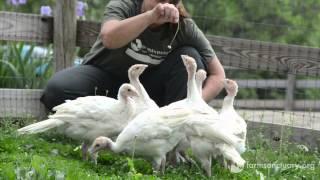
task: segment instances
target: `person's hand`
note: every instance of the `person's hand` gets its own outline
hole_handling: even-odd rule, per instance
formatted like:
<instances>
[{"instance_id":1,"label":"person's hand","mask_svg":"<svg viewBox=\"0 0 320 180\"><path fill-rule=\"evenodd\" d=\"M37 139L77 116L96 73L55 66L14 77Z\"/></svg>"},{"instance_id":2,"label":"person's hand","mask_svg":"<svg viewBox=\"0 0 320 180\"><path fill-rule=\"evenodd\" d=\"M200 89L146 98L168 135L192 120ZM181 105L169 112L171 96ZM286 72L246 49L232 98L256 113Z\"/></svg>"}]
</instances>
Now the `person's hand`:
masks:
<instances>
[{"instance_id":1,"label":"person's hand","mask_svg":"<svg viewBox=\"0 0 320 180\"><path fill-rule=\"evenodd\" d=\"M151 10L150 11L151 20L151 24L161 24L169 22L170 23L178 23L179 19L179 12L177 8L172 4L166 3L159 3Z\"/></svg>"}]
</instances>

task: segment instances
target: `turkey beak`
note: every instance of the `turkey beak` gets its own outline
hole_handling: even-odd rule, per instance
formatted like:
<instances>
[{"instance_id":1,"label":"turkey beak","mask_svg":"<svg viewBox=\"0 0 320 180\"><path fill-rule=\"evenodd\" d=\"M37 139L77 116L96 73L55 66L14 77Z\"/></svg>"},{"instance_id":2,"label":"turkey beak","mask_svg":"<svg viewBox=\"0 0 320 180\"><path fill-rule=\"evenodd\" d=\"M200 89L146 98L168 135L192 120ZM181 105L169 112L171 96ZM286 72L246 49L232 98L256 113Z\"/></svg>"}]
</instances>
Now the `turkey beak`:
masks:
<instances>
[{"instance_id":1,"label":"turkey beak","mask_svg":"<svg viewBox=\"0 0 320 180\"><path fill-rule=\"evenodd\" d=\"M186 55L181 55L181 58L185 66L187 67L187 60L188 56Z\"/></svg>"},{"instance_id":2,"label":"turkey beak","mask_svg":"<svg viewBox=\"0 0 320 180\"><path fill-rule=\"evenodd\" d=\"M142 65L141 68L142 66L140 74L142 74L148 66L149 65Z\"/></svg>"},{"instance_id":3,"label":"turkey beak","mask_svg":"<svg viewBox=\"0 0 320 180\"><path fill-rule=\"evenodd\" d=\"M186 55L181 55L182 60L186 60L188 56Z\"/></svg>"}]
</instances>

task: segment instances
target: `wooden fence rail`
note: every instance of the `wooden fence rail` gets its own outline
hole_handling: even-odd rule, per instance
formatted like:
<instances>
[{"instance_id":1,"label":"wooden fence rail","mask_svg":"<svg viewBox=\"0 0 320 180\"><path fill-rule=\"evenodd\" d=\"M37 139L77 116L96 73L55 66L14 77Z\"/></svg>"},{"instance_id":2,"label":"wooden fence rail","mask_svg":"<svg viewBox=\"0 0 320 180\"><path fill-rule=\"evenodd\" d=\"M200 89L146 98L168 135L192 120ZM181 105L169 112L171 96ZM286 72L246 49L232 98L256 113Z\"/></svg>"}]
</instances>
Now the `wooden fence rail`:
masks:
<instances>
[{"instance_id":1,"label":"wooden fence rail","mask_svg":"<svg viewBox=\"0 0 320 180\"><path fill-rule=\"evenodd\" d=\"M238 82L239 87L244 88L287 88L289 83L288 84L288 80L270 79L240 79L236 81ZM296 88L304 88L302 89L309 88L320 88L320 80L296 80Z\"/></svg>"},{"instance_id":2,"label":"wooden fence rail","mask_svg":"<svg viewBox=\"0 0 320 180\"><path fill-rule=\"evenodd\" d=\"M303 110L304 112L315 111L320 111L320 102L315 100L295 100L293 95L296 88L319 88L320 84L318 80L295 80L295 75L303 75L319 77L320 73L320 48L283 44L235 38L206 35L223 65L237 68L257 70L263 70L286 74L290 74L287 80L237 80L241 88L287 88L286 99L282 100L263 100L249 99L236 101L236 107L243 109L264 109L264 111L270 109ZM10 12L0 12L0 40L9 41L22 41L43 44L54 43L54 63L56 72L71 65L74 54L75 45L82 48L90 48L96 40L100 30L100 23L88 21L77 21L75 14L75 6L76 0L56 0L55 14L54 17L43 17L39 15ZM44 117L44 108L39 100L42 90L36 90L0 89L0 117L8 116L23 117L27 114L31 116ZM298 123L305 122L305 116L303 112L302 119L298 116L296 125L291 127L301 127L303 132L307 128ZM314 128L314 123L318 115L313 115L310 119L312 130L320 130L320 123L316 124L318 128ZM315 134L308 130L308 135L296 134L303 142ZM257 124L266 123L273 125L269 133L280 133L275 131L274 124L267 118ZM209 104L219 107L221 106L221 100L214 100ZM256 123L255 112L252 117L251 123ZM275 116L274 112L268 112L271 118ZM312 142L319 142L313 139ZM281 122L277 124L282 126Z\"/></svg>"},{"instance_id":3,"label":"wooden fence rail","mask_svg":"<svg viewBox=\"0 0 320 180\"><path fill-rule=\"evenodd\" d=\"M294 92L296 88L319 88L320 84L315 80L311 80L307 81L303 80L295 81L295 74L302 74L306 75L319 76L320 72L320 49L300 46L265 42L258 41L207 35L219 58L224 66L229 66L237 68L242 68L258 70L265 70L283 73L290 73L287 80L239 80L240 87L249 88L287 88L286 99L279 102L271 100L267 103L253 103L257 100L249 101L243 103L239 102L239 104L244 106L262 108L262 106L266 108L279 108L286 107L287 110L294 109L301 109L301 103L295 102L294 97ZM74 45L84 48L90 48L95 41L99 33L100 27L100 23L89 21L75 21L75 17L68 14L68 18L65 22L60 13L55 13L57 17L43 17L39 15L8 12L0 12L0 40L33 42L42 44L55 42L54 50L55 54L55 66L57 71L69 66L74 53ZM73 2L66 2L62 0L57 0L56 10L70 13L75 8ZM318 109L316 105L312 105L309 107ZM249 102L259 105L257 106L252 105ZM316 103L306 103L308 104L318 104Z\"/></svg>"},{"instance_id":4,"label":"wooden fence rail","mask_svg":"<svg viewBox=\"0 0 320 180\"><path fill-rule=\"evenodd\" d=\"M216 52L223 65L249 69L258 70L265 70L274 72L298 74L304 75L315 76L320 76L320 49L308 47L258 41L208 35L207 36ZM44 43L52 43L54 35L52 27L53 27L53 18L49 17L42 17L38 15L6 12L0 12L0 40L21 41ZM90 48L98 36L100 29L100 23L87 21L77 21L76 36L75 42L77 46L84 48ZM66 61L66 59L56 59L56 64L69 64L67 63L61 63L57 61ZM64 28L69 28L66 23ZM65 43L64 47L68 44L65 41ZM60 39L65 38L63 35ZM55 49L60 51L62 49Z\"/></svg>"},{"instance_id":5,"label":"wooden fence rail","mask_svg":"<svg viewBox=\"0 0 320 180\"><path fill-rule=\"evenodd\" d=\"M39 100L41 96L42 90L38 89L0 89L0 116L9 116L22 117L28 115L38 117L43 117L44 112L44 108ZM235 106L240 109L271 110L286 110L286 99L277 99L279 100L269 99L262 100L256 99L237 99L235 102ZM240 88L251 88L270 89L287 88L287 84L286 80L276 80L274 79L264 80L242 79L236 80L238 83ZM308 111L320 111L320 100L293 100L293 110ZM296 84L297 84L297 88L320 88L320 80L298 80ZM223 104L221 99L211 101L209 105L219 108Z\"/></svg>"},{"instance_id":6,"label":"wooden fence rail","mask_svg":"<svg viewBox=\"0 0 320 180\"><path fill-rule=\"evenodd\" d=\"M27 116L36 117L44 117L45 109L40 101L42 90L38 89L0 89L0 117L23 117ZM239 99L235 101L235 107L239 109L264 110L277 110L284 111L286 104L286 100L274 100L266 99L268 100L250 99ZM294 100L294 110L297 110L309 112L315 112L320 111L320 101L316 100ZM220 98L209 103L212 107L220 108L222 104L222 100Z\"/></svg>"}]
</instances>

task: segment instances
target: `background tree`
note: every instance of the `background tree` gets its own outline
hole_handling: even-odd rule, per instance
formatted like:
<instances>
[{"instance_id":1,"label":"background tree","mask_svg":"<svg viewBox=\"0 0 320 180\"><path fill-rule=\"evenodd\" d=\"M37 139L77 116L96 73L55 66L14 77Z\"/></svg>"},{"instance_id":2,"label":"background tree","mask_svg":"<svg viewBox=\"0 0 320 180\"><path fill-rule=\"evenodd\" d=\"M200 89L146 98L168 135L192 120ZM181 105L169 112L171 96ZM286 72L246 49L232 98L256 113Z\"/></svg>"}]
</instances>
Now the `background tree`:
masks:
<instances>
[{"instance_id":1,"label":"background tree","mask_svg":"<svg viewBox=\"0 0 320 180\"><path fill-rule=\"evenodd\" d=\"M281 43L290 44L302 45L314 47L320 47L320 0L310 0L306 1L302 0L232 0L182 0L188 10L200 28L207 34L230 37ZM0 2L0 10L40 14L40 8L45 5L50 6L54 9L55 0L43 0L37 1L29 0L6 0ZM109 0L79 0L80 3L86 4L83 10L84 15L78 18L95 21L101 21L103 17L103 12ZM246 70L227 70L228 77L247 78L261 78L266 79L275 78L279 78L283 79L287 78L287 74L276 74L268 72L259 72L253 73ZM247 98L251 97L268 98L282 98L284 94L284 90L278 91L265 91L249 89L240 91L239 97ZM298 97L318 97L320 93L316 90L309 89L299 92ZM81 52L80 56L83 56L87 51ZM23 4L15 4L21 1ZM298 78L307 78L298 76Z\"/></svg>"}]
</instances>

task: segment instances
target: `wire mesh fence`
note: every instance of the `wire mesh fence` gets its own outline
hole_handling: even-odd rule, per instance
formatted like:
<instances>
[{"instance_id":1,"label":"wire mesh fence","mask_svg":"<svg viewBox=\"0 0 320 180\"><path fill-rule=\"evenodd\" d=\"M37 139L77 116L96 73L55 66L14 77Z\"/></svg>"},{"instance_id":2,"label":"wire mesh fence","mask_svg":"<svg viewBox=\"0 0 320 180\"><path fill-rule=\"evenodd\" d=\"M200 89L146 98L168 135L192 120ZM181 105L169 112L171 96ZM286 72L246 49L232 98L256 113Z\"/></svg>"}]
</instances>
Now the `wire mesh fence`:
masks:
<instances>
[{"instance_id":1,"label":"wire mesh fence","mask_svg":"<svg viewBox=\"0 0 320 180\"><path fill-rule=\"evenodd\" d=\"M223 1L225 3L204 5L205 1L200 2L199 6L193 6L194 18L200 28L204 30L222 63L226 68L227 78L236 79L241 87L235 102L235 107L255 129L266 126L270 129L267 133L274 138L281 136L282 126L293 127L295 132L293 138L303 140L311 137L313 146L318 141L314 138L320 129L319 119L320 115L320 49L302 46L291 45L282 43L294 43L299 41L298 45L306 45L315 46L314 41L308 41L303 36L308 32L313 33L316 27L308 24L292 25L292 20L277 16L276 12L270 10L271 7L284 8L292 7L291 12L306 18L316 14L319 4L316 3L308 14L304 10L306 2L297 0L288 2L276 0L270 1L258 1L252 6L252 1L246 0L237 1L241 11L253 10L252 15L259 8L265 8L260 16L254 17L235 13L225 17L221 16L226 6L232 5L232 1ZM52 19L33 15L0 13L0 36L2 40L0 47L0 102L0 116L42 116L44 111L39 99L41 95L41 90L53 73L52 67L56 61L53 57L53 51L51 43L53 42ZM77 38L77 44L80 50L89 48L96 38L99 31L99 23L78 21ZM223 92L209 104L218 109L221 107L221 101L225 93ZM209 17L209 9L214 6L217 14ZM33 43L17 43L7 42L16 40ZM286 33L291 35L289 39L283 38ZM264 42L264 41L279 42L283 44ZM75 64L80 61L74 58ZM186 3L186 7L190 7L190 3ZM32 87L36 90L28 90ZM27 90L16 90L21 88ZM208 34L220 35L213 36Z\"/></svg>"}]
</instances>

